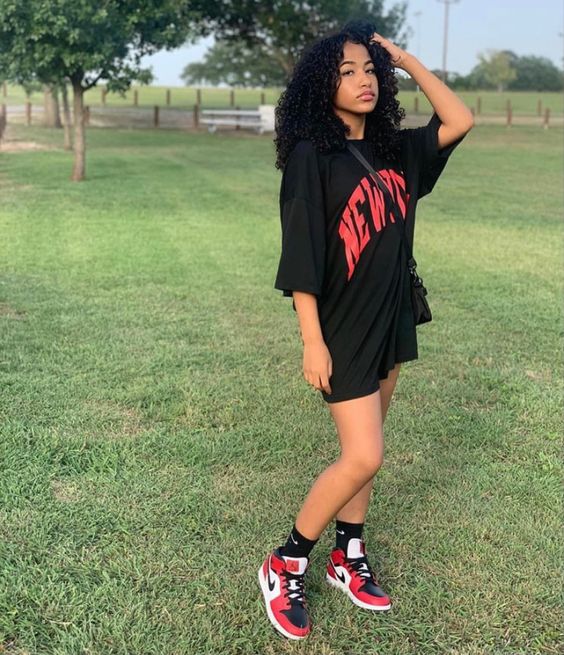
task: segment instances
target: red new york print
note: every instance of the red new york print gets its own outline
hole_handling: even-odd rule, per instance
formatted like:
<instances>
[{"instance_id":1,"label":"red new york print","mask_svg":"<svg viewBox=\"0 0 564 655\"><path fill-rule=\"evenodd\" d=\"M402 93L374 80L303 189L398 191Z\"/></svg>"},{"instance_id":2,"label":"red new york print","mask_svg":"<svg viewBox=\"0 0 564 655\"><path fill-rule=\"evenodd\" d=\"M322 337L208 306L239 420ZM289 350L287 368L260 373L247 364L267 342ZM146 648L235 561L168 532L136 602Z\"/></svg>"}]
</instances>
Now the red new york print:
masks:
<instances>
[{"instance_id":1,"label":"red new york print","mask_svg":"<svg viewBox=\"0 0 564 655\"><path fill-rule=\"evenodd\" d=\"M371 174L363 178L351 194L341 217L338 233L344 243L346 260L348 265L348 271L347 280L350 280L361 253L370 240L371 236L370 221L375 232L380 232L390 222L396 222L390 208L386 208L384 192L379 189ZM405 179L402 175L391 169L378 170L379 176L390 192L401 213L404 221L406 217L406 211L409 195L406 191Z\"/></svg>"}]
</instances>

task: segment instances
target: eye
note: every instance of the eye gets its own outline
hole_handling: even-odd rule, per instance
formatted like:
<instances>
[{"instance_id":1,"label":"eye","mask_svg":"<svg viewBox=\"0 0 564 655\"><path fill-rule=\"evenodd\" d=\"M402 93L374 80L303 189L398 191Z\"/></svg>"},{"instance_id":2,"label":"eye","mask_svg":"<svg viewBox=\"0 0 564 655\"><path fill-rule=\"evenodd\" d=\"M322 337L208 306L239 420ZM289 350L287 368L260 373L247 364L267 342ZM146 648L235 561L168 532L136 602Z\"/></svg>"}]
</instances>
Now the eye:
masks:
<instances>
[{"instance_id":1,"label":"eye","mask_svg":"<svg viewBox=\"0 0 564 655\"><path fill-rule=\"evenodd\" d=\"M365 72L369 73L371 73L375 74L376 72L374 68L370 69L369 69Z\"/></svg>"},{"instance_id":2,"label":"eye","mask_svg":"<svg viewBox=\"0 0 564 655\"><path fill-rule=\"evenodd\" d=\"M343 76L349 74L347 73L352 73L355 71L349 70L345 71L342 74Z\"/></svg>"}]
</instances>

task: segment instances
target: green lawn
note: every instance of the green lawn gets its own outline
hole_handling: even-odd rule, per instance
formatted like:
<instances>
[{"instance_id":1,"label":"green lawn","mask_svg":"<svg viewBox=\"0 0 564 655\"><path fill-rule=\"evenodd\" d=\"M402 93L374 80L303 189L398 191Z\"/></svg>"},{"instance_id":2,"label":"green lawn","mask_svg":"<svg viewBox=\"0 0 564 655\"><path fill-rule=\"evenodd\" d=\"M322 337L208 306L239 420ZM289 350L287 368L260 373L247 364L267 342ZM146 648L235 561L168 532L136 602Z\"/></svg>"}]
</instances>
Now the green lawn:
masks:
<instances>
[{"instance_id":1,"label":"green lawn","mask_svg":"<svg viewBox=\"0 0 564 655\"><path fill-rule=\"evenodd\" d=\"M302 378L300 337L291 302L272 288L279 254L278 173L274 168L272 136L97 129L88 132L87 183L70 183L71 156L59 148L61 132L11 126L11 136L55 146L52 150L0 154L0 422L0 652L21 655L279 655L361 655L529 655L562 653L561 566L562 236L562 129L476 127L453 156L432 194L419 204L415 251L435 320L419 328L420 359L404 364L386 423L386 460L377 477L365 534L377 575L395 604L391 612L375 615L355 607L324 582L325 558L334 538L332 524L315 547L307 587L314 632L305 642L287 643L272 631L261 601L256 572L265 554L285 537L315 476L338 455L337 436L325 402Z\"/></svg>"}]
</instances>

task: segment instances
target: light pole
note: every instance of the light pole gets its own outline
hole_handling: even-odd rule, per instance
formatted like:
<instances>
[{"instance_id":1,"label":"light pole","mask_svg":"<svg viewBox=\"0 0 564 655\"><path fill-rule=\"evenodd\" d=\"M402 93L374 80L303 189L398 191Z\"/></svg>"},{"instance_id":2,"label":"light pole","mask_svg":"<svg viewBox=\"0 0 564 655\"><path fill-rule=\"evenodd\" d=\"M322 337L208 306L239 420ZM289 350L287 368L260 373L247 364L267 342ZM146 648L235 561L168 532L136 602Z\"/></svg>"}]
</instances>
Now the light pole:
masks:
<instances>
[{"instance_id":1,"label":"light pole","mask_svg":"<svg viewBox=\"0 0 564 655\"><path fill-rule=\"evenodd\" d=\"M422 13L420 10L413 13L417 20L417 42L416 55L418 60L420 60L420 43L421 39L420 38L421 31L420 30L420 17ZM419 86L420 85L416 84L416 92L419 93L420 91Z\"/></svg>"},{"instance_id":2,"label":"light pole","mask_svg":"<svg viewBox=\"0 0 564 655\"><path fill-rule=\"evenodd\" d=\"M447 68L447 52L448 30L448 24L449 8L450 4L454 4L459 2L459 0L438 0L438 2L442 2L445 6L444 30L443 51L442 76L443 82L447 83L446 82Z\"/></svg>"}]
</instances>

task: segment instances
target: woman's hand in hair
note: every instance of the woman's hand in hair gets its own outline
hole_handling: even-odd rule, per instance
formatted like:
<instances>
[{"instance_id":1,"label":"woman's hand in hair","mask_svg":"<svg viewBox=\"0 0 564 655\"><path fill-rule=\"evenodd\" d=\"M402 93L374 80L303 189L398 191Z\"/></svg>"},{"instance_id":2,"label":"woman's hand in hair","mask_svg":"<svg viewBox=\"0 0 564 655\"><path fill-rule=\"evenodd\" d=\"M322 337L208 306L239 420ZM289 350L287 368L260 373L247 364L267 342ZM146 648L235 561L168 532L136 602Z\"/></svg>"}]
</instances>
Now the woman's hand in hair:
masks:
<instances>
[{"instance_id":1,"label":"woman's hand in hair","mask_svg":"<svg viewBox=\"0 0 564 655\"><path fill-rule=\"evenodd\" d=\"M407 52L383 37L376 32L371 36L371 41L376 43L388 51L390 55L392 64L397 68L403 69L404 66L409 56Z\"/></svg>"}]
</instances>

